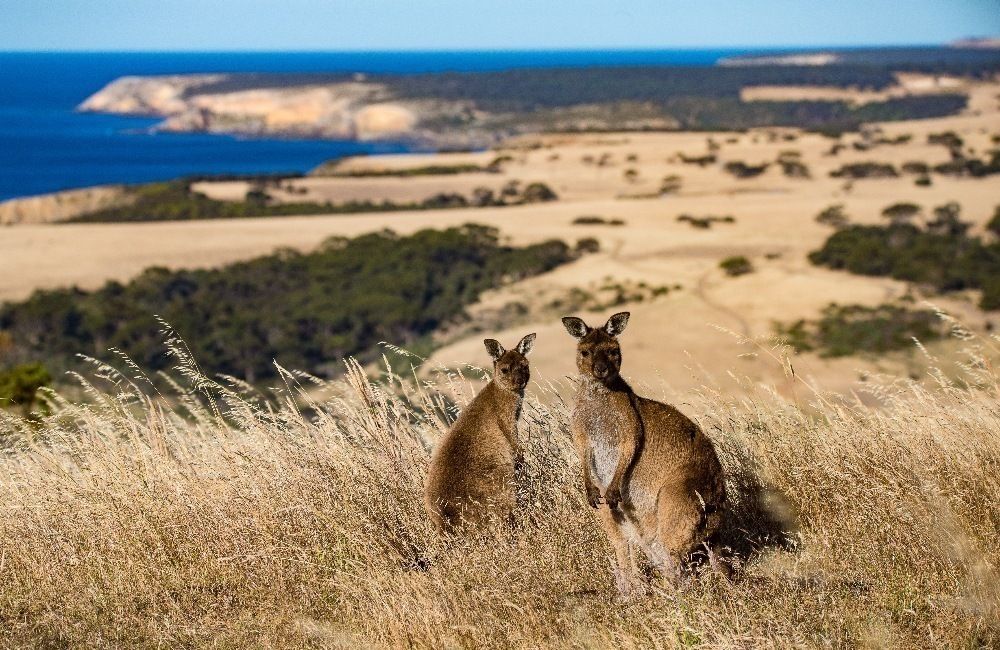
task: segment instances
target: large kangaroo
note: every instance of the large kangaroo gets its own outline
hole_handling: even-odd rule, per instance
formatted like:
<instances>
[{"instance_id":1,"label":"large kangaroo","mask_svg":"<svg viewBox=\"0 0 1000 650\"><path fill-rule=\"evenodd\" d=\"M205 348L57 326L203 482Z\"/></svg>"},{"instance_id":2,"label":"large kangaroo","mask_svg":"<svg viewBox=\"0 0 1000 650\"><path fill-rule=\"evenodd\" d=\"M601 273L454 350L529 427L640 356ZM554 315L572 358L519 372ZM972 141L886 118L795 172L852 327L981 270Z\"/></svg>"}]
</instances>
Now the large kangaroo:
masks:
<instances>
[{"instance_id":1,"label":"large kangaroo","mask_svg":"<svg viewBox=\"0 0 1000 650\"><path fill-rule=\"evenodd\" d=\"M643 586L632 553L634 546L642 550L653 565L675 580L684 562L700 547L704 547L714 565L714 557L706 544L719 527L726 499L722 468L711 442L696 424L672 406L638 396L620 375L621 354L617 337L625 328L630 314L626 312L613 315L602 328L591 328L578 317L562 318L566 330L578 340L576 360L581 382L572 413L571 428L583 468L584 484L589 504L598 510L599 517L616 553L615 583L624 595Z\"/></svg>"},{"instance_id":2,"label":"large kangaroo","mask_svg":"<svg viewBox=\"0 0 1000 650\"><path fill-rule=\"evenodd\" d=\"M494 362L494 376L460 415L438 446L432 458L425 490L425 506L432 521L441 532L450 532L463 525L480 525L492 516L499 518L508 517L513 513L515 464L520 462L521 453L517 430L524 389L529 379L529 366L526 356L530 351L536 335L532 333L523 337L514 350L506 351L496 340L487 339L483 342Z\"/></svg>"}]
</instances>

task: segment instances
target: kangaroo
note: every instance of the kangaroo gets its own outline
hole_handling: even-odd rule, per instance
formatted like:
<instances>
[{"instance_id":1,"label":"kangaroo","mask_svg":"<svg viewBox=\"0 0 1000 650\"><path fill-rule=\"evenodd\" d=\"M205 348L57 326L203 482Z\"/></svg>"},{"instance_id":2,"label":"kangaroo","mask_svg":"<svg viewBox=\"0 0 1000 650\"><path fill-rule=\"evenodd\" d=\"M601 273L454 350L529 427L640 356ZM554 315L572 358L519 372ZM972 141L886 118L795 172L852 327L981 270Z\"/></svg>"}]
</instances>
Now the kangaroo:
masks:
<instances>
[{"instance_id":1,"label":"kangaroo","mask_svg":"<svg viewBox=\"0 0 1000 650\"><path fill-rule=\"evenodd\" d=\"M440 532L452 532L463 526L479 527L492 516L509 518L513 514L515 465L522 461L517 429L524 389L529 379L529 365L526 358L532 347L536 334L525 335L513 350L506 351L497 340L487 339L483 342L494 363L494 377L463 411L438 446L432 457L425 490L425 507L432 521Z\"/></svg>"},{"instance_id":2,"label":"kangaroo","mask_svg":"<svg viewBox=\"0 0 1000 650\"><path fill-rule=\"evenodd\" d=\"M615 582L623 596L644 588L632 552L640 548L653 566L674 580L680 577L681 567L699 547L704 547L714 567L716 561L708 544L720 525L726 500L722 468L711 441L696 424L672 406L636 395L620 374L621 354L618 338L628 323L629 312L614 314L603 327L595 329L576 316L561 319L569 334L578 340L576 360L581 382L571 416L571 430L583 467L583 479L588 503L597 510L599 519L615 551Z\"/></svg>"}]
</instances>

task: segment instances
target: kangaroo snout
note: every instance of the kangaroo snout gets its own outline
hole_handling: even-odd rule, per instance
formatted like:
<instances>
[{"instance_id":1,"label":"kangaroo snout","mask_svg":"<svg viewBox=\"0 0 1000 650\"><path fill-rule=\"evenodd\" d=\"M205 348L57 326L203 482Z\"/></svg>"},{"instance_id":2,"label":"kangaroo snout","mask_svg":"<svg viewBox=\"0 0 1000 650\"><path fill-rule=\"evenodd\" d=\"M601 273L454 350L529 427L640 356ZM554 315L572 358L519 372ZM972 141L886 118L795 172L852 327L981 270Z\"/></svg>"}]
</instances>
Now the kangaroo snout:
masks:
<instances>
[{"instance_id":1,"label":"kangaroo snout","mask_svg":"<svg viewBox=\"0 0 1000 650\"><path fill-rule=\"evenodd\" d=\"M596 377L601 379L605 378L609 375L610 371L610 367L605 361L601 360L596 360L593 365L593 373Z\"/></svg>"}]
</instances>

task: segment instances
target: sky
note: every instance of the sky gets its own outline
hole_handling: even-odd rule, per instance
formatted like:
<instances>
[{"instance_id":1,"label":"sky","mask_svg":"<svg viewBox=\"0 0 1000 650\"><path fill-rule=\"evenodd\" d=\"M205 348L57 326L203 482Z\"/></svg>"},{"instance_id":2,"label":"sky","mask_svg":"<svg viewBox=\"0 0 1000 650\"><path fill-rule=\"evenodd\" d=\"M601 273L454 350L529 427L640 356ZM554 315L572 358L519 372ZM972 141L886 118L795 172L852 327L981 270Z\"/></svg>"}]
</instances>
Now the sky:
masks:
<instances>
[{"instance_id":1,"label":"sky","mask_svg":"<svg viewBox=\"0 0 1000 650\"><path fill-rule=\"evenodd\" d=\"M117 0L0 0L0 50L156 50L179 51L230 50L406 50L503 49L800 47L935 44L970 36L1000 36L1000 0L603 0Z\"/></svg>"}]
</instances>

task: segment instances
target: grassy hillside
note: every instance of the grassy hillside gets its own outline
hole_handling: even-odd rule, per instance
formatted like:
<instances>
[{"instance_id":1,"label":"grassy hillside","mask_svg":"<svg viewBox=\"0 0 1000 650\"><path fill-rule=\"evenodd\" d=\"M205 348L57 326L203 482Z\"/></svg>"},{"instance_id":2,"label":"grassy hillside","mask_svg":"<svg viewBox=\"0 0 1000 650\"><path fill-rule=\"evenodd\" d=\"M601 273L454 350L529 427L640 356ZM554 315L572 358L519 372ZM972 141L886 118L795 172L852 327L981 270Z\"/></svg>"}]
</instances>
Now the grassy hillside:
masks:
<instances>
[{"instance_id":1,"label":"grassy hillside","mask_svg":"<svg viewBox=\"0 0 1000 650\"><path fill-rule=\"evenodd\" d=\"M386 231L351 239L331 238L314 253L283 252L213 270L178 270L151 268L125 285L114 281L91 293L75 289L38 291L25 301L0 305L0 331L15 362L42 361L51 368L73 367L72 358L77 352L102 357L111 346L127 352L145 369L158 370L170 363L160 347L161 326L153 317L157 314L181 331L208 371L232 374L252 381L274 377L272 361L328 375L345 356L358 355L367 360L380 340L425 346L427 336L439 326L462 315L465 306L477 300L481 292L506 282L541 273L573 259L575 255L564 242L554 240L518 249L501 243L496 229L471 225L440 231L425 230L403 238Z\"/></svg>"},{"instance_id":2,"label":"grassy hillside","mask_svg":"<svg viewBox=\"0 0 1000 650\"><path fill-rule=\"evenodd\" d=\"M527 451L516 528L500 527L471 541L438 541L422 511L421 490L431 447L455 414L435 387L415 389L393 375L370 383L355 367L348 377L319 386L341 398L311 402L289 376L281 404L304 400L315 416L304 420L296 408L262 409L257 397L204 378L176 342L181 383L198 387L164 399L143 394L144 379L102 368L89 406L55 402L52 415L29 422L0 415L0 646L548 648L755 647L988 648L1000 644L1000 548L1000 416L997 375L972 358L969 390L946 382L928 389L906 381L872 388L885 408L835 401L800 384L798 405L759 391L730 402L711 392L681 397L681 408L695 417L721 450L735 507L728 529L742 567L731 584L710 576L630 602L618 601L611 577L608 547L581 492L578 464L567 433L568 408L534 382L529 388L521 429ZM470 399L464 379L438 376L438 386L459 391L461 405Z\"/></svg>"}]
</instances>

